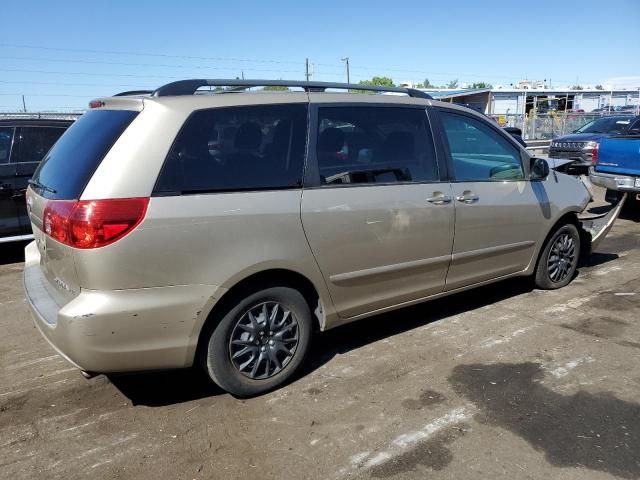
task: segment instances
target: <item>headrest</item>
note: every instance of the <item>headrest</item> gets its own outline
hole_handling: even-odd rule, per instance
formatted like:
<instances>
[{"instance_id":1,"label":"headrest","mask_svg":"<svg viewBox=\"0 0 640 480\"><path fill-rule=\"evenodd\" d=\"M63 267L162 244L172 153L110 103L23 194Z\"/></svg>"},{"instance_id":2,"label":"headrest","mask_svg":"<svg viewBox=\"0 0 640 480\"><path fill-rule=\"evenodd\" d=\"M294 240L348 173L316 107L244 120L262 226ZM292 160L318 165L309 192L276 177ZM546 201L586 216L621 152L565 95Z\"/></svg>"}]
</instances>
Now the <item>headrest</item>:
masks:
<instances>
[{"instance_id":1,"label":"headrest","mask_svg":"<svg viewBox=\"0 0 640 480\"><path fill-rule=\"evenodd\" d=\"M334 153L339 151L343 149L345 139L344 134L342 130L338 128L332 127L324 130L320 135L318 141L318 151L323 152L329 152Z\"/></svg>"},{"instance_id":2,"label":"headrest","mask_svg":"<svg viewBox=\"0 0 640 480\"><path fill-rule=\"evenodd\" d=\"M254 122L247 122L240 126L237 131L235 136L234 143L235 148L246 150L254 150L260 147L262 142L262 131L259 125Z\"/></svg>"}]
</instances>

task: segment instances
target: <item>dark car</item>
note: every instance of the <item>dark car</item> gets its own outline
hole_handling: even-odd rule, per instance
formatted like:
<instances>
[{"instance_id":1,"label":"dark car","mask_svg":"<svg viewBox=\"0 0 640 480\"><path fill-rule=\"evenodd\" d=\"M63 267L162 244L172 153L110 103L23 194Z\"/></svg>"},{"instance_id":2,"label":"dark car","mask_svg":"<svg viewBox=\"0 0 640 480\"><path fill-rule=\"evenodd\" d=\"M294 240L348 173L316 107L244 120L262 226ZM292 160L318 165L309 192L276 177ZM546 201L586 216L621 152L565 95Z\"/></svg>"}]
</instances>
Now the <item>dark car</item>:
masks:
<instances>
[{"instance_id":1,"label":"dark car","mask_svg":"<svg viewBox=\"0 0 640 480\"><path fill-rule=\"evenodd\" d=\"M11 119L0 121L0 243L31 239L31 228L26 208L25 195L29 180L44 156L63 133L74 122L71 120Z\"/></svg>"},{"instance_id":2,"label":"dark car","mask_svg":"<svg viewBox=\"0 0 640 480\"><path fill-rule=\"evenodd\" d=\"M604 138L628 133L631 131L640 130L640 116L630 116L614 115L596 119L586 124L571 134L562 136L555 139L550 143L549 158L573 160L572 167L585 170L596 162L600 141Z\"/></svg>"}]
</instances>

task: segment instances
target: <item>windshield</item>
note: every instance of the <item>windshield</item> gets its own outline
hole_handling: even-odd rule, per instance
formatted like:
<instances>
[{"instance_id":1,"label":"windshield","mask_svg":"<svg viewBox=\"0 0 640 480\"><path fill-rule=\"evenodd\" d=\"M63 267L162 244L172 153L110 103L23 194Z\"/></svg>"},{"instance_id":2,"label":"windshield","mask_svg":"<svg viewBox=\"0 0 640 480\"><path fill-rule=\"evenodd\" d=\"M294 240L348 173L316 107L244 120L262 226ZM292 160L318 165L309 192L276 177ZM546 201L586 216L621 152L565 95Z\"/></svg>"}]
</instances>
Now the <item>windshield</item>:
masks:
<instances>
[{"instance_id":1,"label":"windshield","mask_svg":"<svg viewBox=\"0 0 640 480\"><path fill-rule=\"evenodd\" d=\"M38 194L51 199L75 199L79 198L87 183L106 154L127 127L139 112L122 110L93 110L82 115L62 136L55 144L43 160L34 175L31 184Z\"/></svg>"},{"instance_id":2,"label":"windshield","mask_svg":"<svg viewBox=\"0 0 640 480\"><path fill-rule=\"evenodd\" d=\"M612 133L621 132L629 128L631 121L631 119L627 117L608 117L606 118L601 118L588 123L576 131L576 133Z\"/></svg>"}]
</instances>

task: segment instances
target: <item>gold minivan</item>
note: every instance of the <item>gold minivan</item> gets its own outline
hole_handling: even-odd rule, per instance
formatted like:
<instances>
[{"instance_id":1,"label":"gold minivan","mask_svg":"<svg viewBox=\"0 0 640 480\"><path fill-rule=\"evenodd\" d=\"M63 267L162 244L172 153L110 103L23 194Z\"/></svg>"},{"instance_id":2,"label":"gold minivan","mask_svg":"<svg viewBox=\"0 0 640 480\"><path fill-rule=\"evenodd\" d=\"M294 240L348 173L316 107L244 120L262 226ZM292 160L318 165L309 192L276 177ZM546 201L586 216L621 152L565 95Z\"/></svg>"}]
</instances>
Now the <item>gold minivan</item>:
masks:
<instances>
[{"instance_id":1,"label":"gold minivan","mask_svg":"<svg viewBox=\"0 0 640 480\"><path fill-rule=\"evenodd\" d=\"M189 80L171 83L151 92L97 99L47 154L30 183L26 200L35 238L26 248L25 287L36 325L55 350L86 374L177 368L201 364L216 384L239 397L270 391L290 379L303 362L314 332L408 305L515 276L531 275L540 289L561 288L573 278L580 254L589 250L591 237L576 218L590 200L587 190L578 179L550 170L545 160L532 158L517 142L486 117L467 108L433 100L423 92L410 89L293 81ZM287 87L287 92L258 89L266 86Z\"/></svg>"}]
</instances>

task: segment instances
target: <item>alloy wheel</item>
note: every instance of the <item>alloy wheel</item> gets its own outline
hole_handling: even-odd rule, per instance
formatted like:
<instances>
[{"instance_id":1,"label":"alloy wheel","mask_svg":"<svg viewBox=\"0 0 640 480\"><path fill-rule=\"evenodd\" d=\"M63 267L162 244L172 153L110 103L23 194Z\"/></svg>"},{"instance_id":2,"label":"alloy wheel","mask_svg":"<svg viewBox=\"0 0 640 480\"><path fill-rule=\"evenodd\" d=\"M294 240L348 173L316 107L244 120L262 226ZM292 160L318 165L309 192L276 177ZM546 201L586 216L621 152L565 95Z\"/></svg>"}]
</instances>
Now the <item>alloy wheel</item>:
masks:
<instances>
[{"instance_id":1,"label":"alloy wheel","mask_svg":"<svg viewBox=\"0 0 640 480\"><path fill-rule=\"evenodd\" d=\"M557 283L563 281L569 275L573 273L576 260L576 244L574 239L569 233L563 233L556 238L549 252L549 256L547 262L547 270L551 281Z\"/></svg>"},{"instance_id":2,"label":"alloy wheel","mask_svg":"<svg viewBox=\"0 0 640 480\"><path fill-rule=\"evenodd\" d=\"M249 308L239 319L232 331L229 342L229 353L232 364L242 375L255 380L271 378L284 369L294 356L298 345L299 337L299 326L295 315L287 308L278 302L269 301L261 303Z\"/></svg>"}]
</instances>

